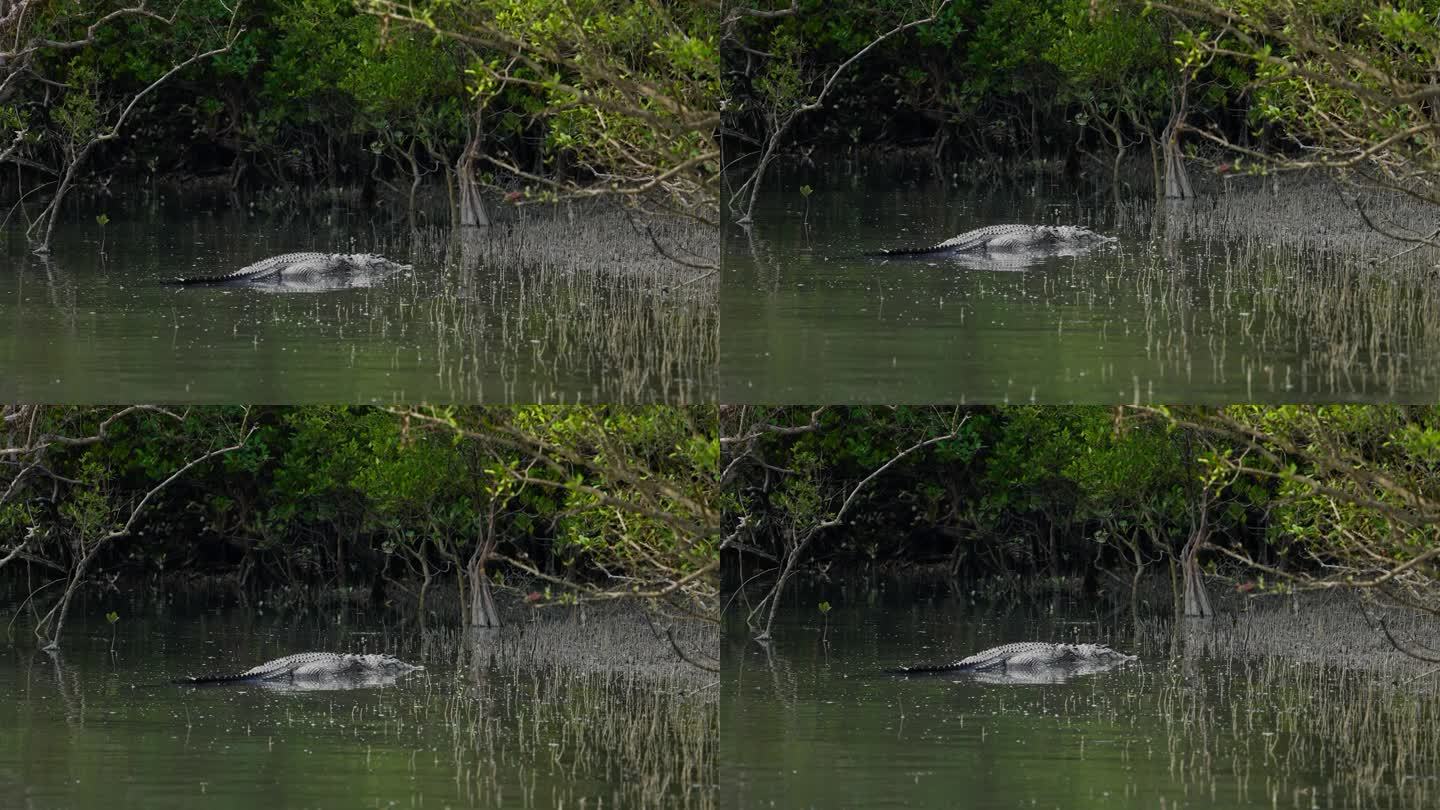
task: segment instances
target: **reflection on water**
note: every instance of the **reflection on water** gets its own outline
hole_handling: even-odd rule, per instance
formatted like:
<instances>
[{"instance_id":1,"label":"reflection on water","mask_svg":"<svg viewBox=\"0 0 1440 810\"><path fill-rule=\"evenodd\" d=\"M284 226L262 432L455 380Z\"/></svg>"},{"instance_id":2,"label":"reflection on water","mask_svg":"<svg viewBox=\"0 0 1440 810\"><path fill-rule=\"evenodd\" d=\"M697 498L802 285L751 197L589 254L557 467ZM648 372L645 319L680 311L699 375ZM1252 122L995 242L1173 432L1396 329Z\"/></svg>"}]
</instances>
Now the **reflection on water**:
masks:
<instances>
[{"instance_id":1,"label":"reflection on water","mask_svg":"<svg viewBox=\"0 0 1440 810\"><path fill-rule=\"evenodd\" d=\"M724 227L722 401L1028 402L1432 401L1440 392L1440 292L1433 274L1440 255L1369 232L1350 201L1354 193L1319 184L1250 191L1218 188L1213 196L1173 207L1111 200L1038 185L987 193L863 171L859 176L809 178L818 188L807 200L781 182L762 200L752 228ZM1075 255L921 257L917 260L879 261L862 255L883 247L934 242L980 225L1005 222L1076 223L1119 238L1119 244ZM1363 201L1374 220L1428 235L1431 212L1401 199L1378 197Z\"/></svg>"},{"instance_id":2,"label":"reflection on water","mask_svg":"<svg viewBox=\"0 0 1440 810\"><path fill-rule=\"evenodd\" d=\"M1428 665L1404 662L1393 650L1375 650L1377 633L1353 615L1355 602L1293 610L1288 599L1254 618L1247 613L1187 625L1179 634L1167 623L1135 629L1116 625L1107 608L1075 602L977 606L965 589L924 588L886 581L866 585L840 584L789 594L768 644L753 641L737 609L723 637L721 805L738 810L763 807L890 808L1191 808L1425 808L1435 806L1440 768L1440 695L1426 685ZM1069 641L1104 640L1140 654L1139 662L1074 678L1032 679L889 675L883 669L919 657L958 657L1001 642L1033 638ZM1373 666L1362 669L1343 667L1361 656L1329 657L1331 646L1362 650ZM1433 626L1431 617L1412 615L1396 632ZM834 606L824 615L815 607L824 601ZM1293 648L1311 652L1274 657Z\"/></svg>"},{"instance_id":3,"label":"reflection on water","mask_svg":"<svg viewBox=\"0 0 1440 810\"><path fill-rule=\"evenodd\" d=\"M337 209L289 220L245 216L229 208L175 207L153 201L128 215L116 215L103 230L92 222L57 228L54 252L47 258L31 256L15 231L0 237L0 398L49 401L294 402L489 402L660 401L678 404L712 400L718 389L717 279L667 259L621 214L596 210L522 209L519 221L465 233L377 224L370 212ZM263 258L299 250L378 253L415 266L365 285L305 295L272 295L251 286L174 287L160 284L161 279L229 272ZM653 223L658 240L676 255L716 259L715 229L675 222Z\"/></svg>"},{"instance_id":4,"label":"reflection on water","mask_svg":"<svg viewBox=\"0 0 1440 810\"><path fill-rule=\"evenodd\" d=\"M958 671L919 670L913 671L890 670L889 673L901 678L944 678L955 682L966 681L995 685L1050 685L1067 683L1075 679L1107 672L1128 665L1130 661L1121 659L1071 662L1048 666L1037 666Z\"/></svg>"},{"instance_id":5,"label":"reflection on water","mask_svg":"<svg viewBox=\"0 0 1440 810\"><path fill-rule=\"evenodd\" d=\"M959 251L931 254L899 255L887 258L880 263L897 262L921 262L933 267L951 268L983 272L1015 272L1027 270L1045 265L1055 258L1066 257L1075 258L1104 248L1110 243L1090 244L1078 244L1050 245L1021 249Z\"/></svg>"},{"instance_id":6,"label":"reflection on water","mask_svg":"<svg viewBox=\"0 0 1440 810\"><path fill-rule=\"evenodd\" d=\"M341 675L322 677L280 678L224 681L218 680L201 680L189 681L184 678L174 679L174 683L182 688L199 689L211 688L256 689L277 692L308 692L382 688L394 685L409 674L350 673Z\"/></svg>"}]
</instances>

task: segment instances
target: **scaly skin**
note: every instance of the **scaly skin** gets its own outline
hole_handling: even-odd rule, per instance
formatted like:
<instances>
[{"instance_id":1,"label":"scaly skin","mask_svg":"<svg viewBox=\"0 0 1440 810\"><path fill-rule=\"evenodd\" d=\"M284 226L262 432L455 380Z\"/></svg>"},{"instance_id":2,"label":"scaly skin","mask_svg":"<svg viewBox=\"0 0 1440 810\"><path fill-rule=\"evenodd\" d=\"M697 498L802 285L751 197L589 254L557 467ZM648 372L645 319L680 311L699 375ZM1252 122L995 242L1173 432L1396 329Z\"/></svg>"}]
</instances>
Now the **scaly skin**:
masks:
<instances>
[{"instance_id":1,"label":"scaly skin","mask_svg":"<svg viewBox=\"0 0 1440 810\"><path fill-rule=\"evenodd\" d=\"M285 254L265 259L233 272L221 275L174 278L165 283L190 285L243 284L273 282L282 283L288 280L303 281L325 275L373 273L410 269L411 265L403 265L373 254L338 254L314 252L301 252Z\"/></svg>"},{"instance_id":2,"label":"scaly skin","mask_svg":"<svg viewBox=\"0 0 1440 810\"><path fill-rule=\"evenodd\" d=\"M324 652L307 652L275 659L238 674L180 678L173 682L179 684L199 684L286 679L306 679L313 680L362 677L373 675L398 675L425 668L406 663L390 655L372 654L344 654Z\"/></svg>"},{"instance_id":3,"label":"scaly skin","mask_svg":"<svg viewBox=\"0 0 1440 810\"><path fill-rule=\"evenodd\" d=\"M878 256L913 256L943 253L997 251L1015 251L1052 246L1116 241L1114 237L1108 237L1079 226L1057 226L1009 224L988 226L972 230L935 245L918 248L902 248L879 251Z\"/></svg>"},{"instance_id":4,"label":"scaly skin","mask_svg":"<svg viewBox=\"0 0 1440 810\"><path fill-rule=\"evenodd\" d=\"M987 672L1021 669L1059 668L1093 662L1122 662L1136 660L1136 656L1126 655L1103 645L1093 644L1063 644L1040 642L1021 642L1008 644L989 649L952 663L900 667L889 671L902 674L956 671Z\"/></svg>"}]
</instances>

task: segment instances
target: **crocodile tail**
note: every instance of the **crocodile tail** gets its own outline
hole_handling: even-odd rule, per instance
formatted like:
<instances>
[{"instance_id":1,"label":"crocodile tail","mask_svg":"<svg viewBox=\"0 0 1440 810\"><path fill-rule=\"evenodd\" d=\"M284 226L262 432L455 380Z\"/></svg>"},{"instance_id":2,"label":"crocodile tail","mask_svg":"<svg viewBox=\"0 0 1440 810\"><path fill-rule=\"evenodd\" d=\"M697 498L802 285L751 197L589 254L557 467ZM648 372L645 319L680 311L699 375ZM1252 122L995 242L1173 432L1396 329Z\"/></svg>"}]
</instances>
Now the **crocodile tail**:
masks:
<instances>
[{"instance_id":1,"label":"crocodile tail","mask_svg":"<svg viewBox=\"0 0 1440 810\"><path fill-rule=\"evenodd\" d=\"M937 246L926 246L928 247L910 248L901 248L883 249L866 255L874 257L887 257L924 255L946 251L949 248L944 248Z\"/></svg>"},{"instance_id":2,"label":"crocodile tail","mask_svg":"<svg viewBox=\"0 0 1440 810\"><path fill-rule=\"evenodd\" d=\"M176 277L163 280L159 283L167 285L194 285L217 284L229 280L221 276L215 276L211 277Z\"/></svg>"},{"instance_id":3,"label":"crocodile tail","mask_svg":"<svg viewBox=\"0 0 1440 810\"><path fill-rule=\"evenodd\" d=\"M993 238L992 229L986 228L965 233L936 244L920 247L887 249L871 255L888 257L919 256L942 253L962 252L984 247L988 239Z\"/></svg>"},{"instance_id":4,"label":"crocodile tail","mask_svg":"<svg viewBox=\"0 0 1440 810\"><path fill-rule=\"evenodd\" d=\"M176 277L162 280L161 283L168 285L195 285L216 284L231 280L223 276L198 276L196 277Z\"/></svg>"},{"instance_id":5,"label":"crocodile tail","mask_svg":"<svg viewBox=\"0 0 1440 810\"><path fill-rule=\"evenodd\" d=\"M952 663L924 664L891 668L884 671L889 674L907 675L912 674L926 674L970 670L971 666L957 662Z\"/></svg>"},{"instance_id":6,"label":"crocodile tail","mask_svg":"<svg viewBox=\"0 0 1440 810\"><path fill-rule=\"evenodd\" d=\"M174 679L172 683L178 685L199 685L225 683L253 680L259 679L257 675L250 674L189 677Z\"/></svg>"},{"instance_id":7,"label":"crocodile tail","mask_svg":"<svg viewBox=\"0 0 1440 810\"><path fill-rule=\"evenodd\" d=\"M910 247L885 249L866 255L878 257L917 256L951 252L957 250L957 243L952 239L937 244L920 247Z\"/></svg>"},{"instance_id":8,"label":"crocodile tail","mask_svg":"<svg viewBox=\"0 0 1440 810\"><path fill-rule=\"evenodd\" d=\"M222 284L232 282L256 279L274 273L272 267L262 270L242 270L224 274L208 276L177 277L164 280L160 283L172 285L199 285Z\"/></svg>"}]
</instances>

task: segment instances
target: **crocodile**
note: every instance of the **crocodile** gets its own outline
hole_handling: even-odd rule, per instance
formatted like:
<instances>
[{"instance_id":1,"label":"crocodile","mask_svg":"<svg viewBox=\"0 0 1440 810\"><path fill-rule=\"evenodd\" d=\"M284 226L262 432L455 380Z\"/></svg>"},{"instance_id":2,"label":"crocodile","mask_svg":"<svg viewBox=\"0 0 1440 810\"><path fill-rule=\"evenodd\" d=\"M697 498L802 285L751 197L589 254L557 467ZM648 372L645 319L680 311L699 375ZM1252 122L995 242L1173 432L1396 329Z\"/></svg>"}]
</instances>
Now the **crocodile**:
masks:
<instances>
[{"instance_id":1,"label":"crocodile","mask_svg":"<svg viewBox=\"0 0 1440 810\"><path fill-rule=\"evenodd\" d=\"M1069 246L1087 246L1117 241L1115 237L1105 236L1083 227L1064 225L1055 226L1016 224L986 226L969 231L934 245L916 248L902 248L882 250L872 255L888 257L923 256L939 254L1031 251Z\"/></svg>"},{"instance_id":2,"label":"crocodile","mask_svg":"<svg viewBox=\"0 0 1440 810\"><path fill-rule=\"evenodd\" d=\"M943 672L1002 673L1023 673L1081 668L1090 671L1100 671L1131 661L1137 660L1137 656L1124 654L1104 645L1086 643L1076 644L1038 642L1020 642L998 646L950 663L926 664L895 668L888 671L894 674L918 674Z\"/></svg>"},{"instance_id":3,"label":"crocodile","mask_svg":"<svg viewBox=\"0 0 1440 810\"><path fill-rule=\"evenodd\" d=\"M238 674L177 678L172 683L186 685L249 682L271 683L276 682L307 682L365 680L394 677L425 668L404 662L393 656L384 654L348 654L324 652L308 652L277 658Z\"/></svg>"},{"instance_id":4,"label":"crocodile","mask_svg":"<svg viewBox=\"0 0 1440 810\"><path fill-rule=\"evenodd\" d=\"M233 272L218 275L182 277L165 280L167 284L186 285L238 285L305 290L318 290L368 286L376 280L399 270L409 270L413 266L396 262L375 254L349 254L310 252L299 252L270 257Z\"/></svg>"}]
</instances>

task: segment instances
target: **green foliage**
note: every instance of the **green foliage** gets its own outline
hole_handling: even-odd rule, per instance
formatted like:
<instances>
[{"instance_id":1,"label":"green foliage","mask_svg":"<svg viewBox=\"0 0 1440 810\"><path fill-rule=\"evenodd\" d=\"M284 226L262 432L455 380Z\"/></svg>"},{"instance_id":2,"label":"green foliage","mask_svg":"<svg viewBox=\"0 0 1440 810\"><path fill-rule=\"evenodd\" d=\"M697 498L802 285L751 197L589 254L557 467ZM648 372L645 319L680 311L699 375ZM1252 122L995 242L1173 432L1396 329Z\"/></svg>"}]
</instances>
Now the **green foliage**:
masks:
<instances>
[{"instance_id":1,"label":"green foliage","mask_svg":"<svg viewBox=\"0 0 1440 810\"><path fill-rule=\"evenodd\" d=\"M714 413L708 409L623 408L619 407L560 409L536 406L503 412L515 430L541 445L572 449L559 459L559 467L530 473L555 481L556 487L529 487L522 500L550 521L555 551L570 560L586 560L607 566L635 567L659 560L682 575L715 563L718 537L709 530L708 503L713 499L719 455L718 436L705 426L714 424ZM678 533L669 516L685 516L701 530ZM638 470L648 471L645 476L659 475L665 486L656 488L635 477ZM502 483L513 480L493 474L490 480Z\"/></svg>"},{"instance_id":2,"label":"green foliage","mask_svg":"<svg viewBox=\"0 0 1440 810\"><path fill-rule=\"evenodd\" d=\"M970 561L970 572L1050 564L1074 572L1110 551L1094 546L1097 536L1120 547L1177 552L1193 526L1194 510L1205 491L1191 452L1193 437L1158 420L1141 420L1101 407L1012 406L966 409L959 435L899 459L862 490L844 526L814 539L815 557L869 560L934 555ZM819 415L815 430L767 435L762 441L754 480L740 482L735 509L756 532L753 542L781 550L787 536L799 536L834 514L856 483L926 437L944 436L958 416L948 409L900 408L827 408ZM810 417L806 408L778 409L770 419L779 424L804 424ZM1210 521L1225 530L1242 524L1244 508L1237 513L1216 513ZM927 538L945 538L942 550L929 548Z\"/></svg>"},{"instance_id":3,"label":"green foliage","mask_svg":"<svg viewBox=\"0 0 1440 810\"><path fill-rule=\"evenodd\" d=\"M85 142L99 131L99 112L96 92L98 77L93 67L83 63L72 66L69 78L69 89L52 115L62 134L73 143Z\"/></svg>"},{"instance_id":4,"label":"green foliage","mask_svg":"<svg viewBox=\"0 0 1440 810\"><path fill-rule=\"evenodd\" d=\"M1440 409L1339 405L1335 406L1231 407L1223 411L1231 423L1254 434L1264 454L1236 446L1210 460L1213 467L1230 473L1241 465L1274 480L1267 539L1281 558L1327 562L1338 569L1373 566L1375 558L1403 561L1435 546L1440 537L1425 505L1440 497Z\"/></svg>"},{"instance_id":5,"label":"green foliage","mask_svg":"<svg viewBox=\"0 0 1440 810\"><path fill-rule=\"evenodd\" d=\"M1365 0L1330 0L1320 3L1297 0L1176 0L1172 5L1196 33L1179 38L1177 44L1184 64L1203 64L1220 56L1243 71L1250 81L1243 84L1227 77L1228 85L1245 90L1243 101L1251 128L1262 134L1276 130L1304 148L1274 147L1263 139L1258 150L1252 146L1240 148L1261 169L1311 169L1321 165L1341 175L1357 172L1369 183L1379 183L1431 201L1440 201L1440 188L1434 180L1440 167L1435 148L1440 130L1426 104L1416 102L1429 94L1440 45L1434 22L1439 7L1431 0L1379 4ZM1229 143L1245 140L1232 133Z\"/></svg>"},{"instance_id":6,"label":"green foliage","mask_svg":"<svg viewBox=\"0 0 1440 810\"><path fill-rule=\"evenodd\" d=\"M766 106L772 109L787 109L804 103L806 86L801 74L803 47L799 38L793 33L783 30L774 36L769 44L773 57L754 84Z\"/></svg>"},{"instance_id":7,"label":"green foliage","mask_svg":"<svg viewBox=\"0 0 1440 810\"><path fill-rule=\"evenodd\" d=\"M1071 0L1059 13L1055 35L1044 45L1044 59L1060 72L1062 96L1077 101L1094 114L1106 116L1121 112L1127 122L1143 130L1157 132L1163 126L1178 76L1163 20L1140 14L1140 4L1121 0L1097 15L1088 0Z\"/></svg>"},{"instance_id":8,"label":"green foliage","mask_svg":"<svg viewBox=\"0 0 1440 810\"><path fill-rule=\"evenodd\" d=\"M450 166L472 136L482 141L481 154L505 155L519 166L556 165L559 156L574 156L597 173L626 168L629 155L610 146L621 142L674 162L705 153L709 132L688 119L678 128L658 126L682 116L666 98L711 116L718 102L718 44L712 22L699 10L629 0L436 2L419 9L423 19L464 35L476 24L489 25L530 49L529 61L515 60L503 47L469 38L456 40L378 16L379 4L366 0L259 0L238 5L216 0L162 0L145 5L159 16L119 15L95 27L95 42L80 48L40 48L31 61L0 66L0 79L19 69L0 111L0 137L30 127L29 156L44 165L59 162L50 142L82 143L107 127L136 93L193 55L234 39L229 51L188 67L135 108L126 128L142 135L106 147L124 153L104 161L110 172L149 165L190 174L233 171L226 152L275 182L369 171L375 154L396 156L403 172L416 154L424 164ZM109 0L47 5L38 17L26 17L25 33L60 41L83 38L93 22L121 7ZM642 116L609 107L615 87L634 84ZM485 113L475 131L477 108Z\"/></svg>"},{"instance_id":9,"label":"green foliage","mask_svg":"<svg viewBox=\"0 0 1440 810\"><path fill-rule=\"evenodd\" d=\"M110 565L128 564L144 571L180 568L222 571L261 565L300 582L376 577L389 553L404 551L409 559L428 558L439 569L472 550L492 529L501 553L536 561L554 561L580 583L595 575L653 577L660 567L683 574L714 564L717 540L703 516L713 495L718 449L713 408L593 407L460 408L438 412L464 433L375 407L313 406L250 410L233 407L194 408L181 416L155 412L136 413L110 423L104 440L55 451L48 467L76 484L61 488L52 513L41 501L19 498L0 507L0 545L29 535L45 541L35 552L63 559L75 543L87 545L115 530L139 498L193 458L238 439L241 424L255 429L241 448L193 469L158 494L131 537L106 559ZM109 410L51 408L41 428L62 435L94 435ZM670 514L697 514L698 532L679 531ZM641 490L661 493L648 501Z\"/></svg>"},{"instance_id":10,"label":"green foliage","mask_svg":"<svg viewBox=\"0 0 1440 810\"><path fill-rule=\"evenodd\" d=\"M731 527L745 543L780 558L805 537L808 558L855 565L887 560L902 565L943 560L958 573L1087 572L1097 566L1139 569L1160 560L1178 561L1192 537L1203 552L1224 548L1208 565L1251 564L1271 587L1370 585L1393 597L1432 604L1440 579L1430 561L1440 545L1440 406L1243 406L1222 408L1133 409L1017 406L968 409L960 437L899 459L859 492L858 505L841 526L814 532L865 479L923 437L944 435L945 413L940 409L825 408L813 416L806 408L738 409L724 430L750 463L734 486ZM743 437L757 422L781 428L755 432L753 441Z\"/></svg>"},{"instance_id":11,"label":"green foliage","mask_svg":"<svg viewBox=\"0 0 1440 810\"><path fill-rule=\"evenodd\" d=\"M1202 41L1214 38L1202 28L1194 31L1142 0L954 0L933 21L880 43L841 73L840 88L800 138L835 144L894 142L910 145L926 140L965 144L963 158L972 159L985 153L1067 155L1078 140L1098 136L1113 147L1160 137L1185 87L1187 116L1233 129L1235 109L1266 110L1272 121L1299 110L1253 92L1268 78L1246 59L1214 54ZM741 20L732 35L739 46L724 53L733 81L729 90L731 123L754 137L763 131L765 115L793 106L814 95L821 81L888 30L930 14L937 4L916 2L834 3L806 0L794 16ZM1371 26L1413 47L1425 35L1424 14L1393 12L1387 6L1354 23Z\"/></svg>"}]
</instances>

